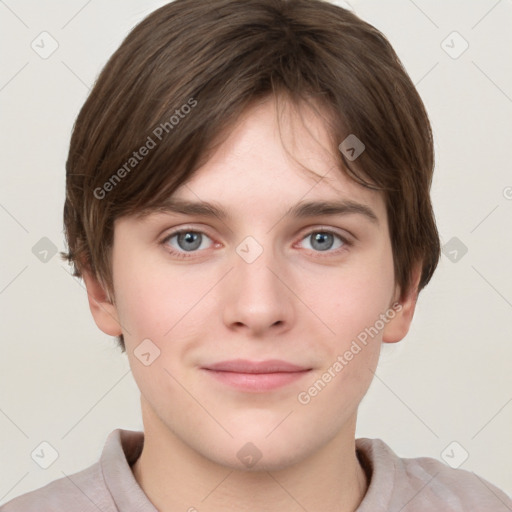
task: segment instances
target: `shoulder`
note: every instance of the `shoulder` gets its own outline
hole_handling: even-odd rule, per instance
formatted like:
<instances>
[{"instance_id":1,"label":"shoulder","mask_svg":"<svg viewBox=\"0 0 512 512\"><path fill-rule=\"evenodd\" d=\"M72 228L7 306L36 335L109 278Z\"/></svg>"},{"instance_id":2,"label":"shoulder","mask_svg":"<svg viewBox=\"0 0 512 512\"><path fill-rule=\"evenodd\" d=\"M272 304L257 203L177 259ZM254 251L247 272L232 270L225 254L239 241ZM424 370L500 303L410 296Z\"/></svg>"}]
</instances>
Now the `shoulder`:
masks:
<instances>
[{"instance_id":1,"label":"shoulder","mask_svg":"<svg viewBox=\"0 0 512 512\"><path fill-rule=\"evenodd\" d=\"M117 509L112 508L112 502L106 490L102 476L99 461L91 466L79 472L55 480L42 487L19 496L0 506L0 512L54 512L58 510L79 510L83 512L96 512L100 510L107 512Z\"/></svg>"},{"instance_id":2,"label":"shoulder","mask_svg":"<svg viewBox=\"0 0 512 512\"><path fill-rule=\"evenodd\" d=\"M483 510L491 510L495 512L512 512L512 500L502 491L486 480L472 472L460 468L455 469L431 457L401 458L385 443L379 439L360 438L356 440L356 445L373 472L368 491L368 495L387 495L387 510L399 509L403 512L417 512L430 511L433 507L448 512L479 512Z\"/></svg>"}]
</instances>

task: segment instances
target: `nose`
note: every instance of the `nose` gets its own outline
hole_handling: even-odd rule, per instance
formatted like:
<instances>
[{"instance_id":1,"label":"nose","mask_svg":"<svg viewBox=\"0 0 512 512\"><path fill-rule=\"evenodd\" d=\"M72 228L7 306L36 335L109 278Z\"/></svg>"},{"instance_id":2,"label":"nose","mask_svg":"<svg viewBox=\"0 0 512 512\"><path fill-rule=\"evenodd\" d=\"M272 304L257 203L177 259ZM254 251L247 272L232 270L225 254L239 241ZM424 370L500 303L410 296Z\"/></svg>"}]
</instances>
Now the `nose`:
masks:
<instances>
[{"instance_id":1,"label":"nose","mask_svg":"<svg viewBox=\"0 0 512 512\"><path fill-rule=\"evenodd\" d=\"M227 277L222 293L223 320L228 328L243 331L248 335L256 336L275 335L288 329L293 323L295 313L293 287L291 273L287 272L285 262L281 259L276 258L272 249L259 244L253 240L239 246L233 255L233 268Z\"/></svg>"}]
</instances>

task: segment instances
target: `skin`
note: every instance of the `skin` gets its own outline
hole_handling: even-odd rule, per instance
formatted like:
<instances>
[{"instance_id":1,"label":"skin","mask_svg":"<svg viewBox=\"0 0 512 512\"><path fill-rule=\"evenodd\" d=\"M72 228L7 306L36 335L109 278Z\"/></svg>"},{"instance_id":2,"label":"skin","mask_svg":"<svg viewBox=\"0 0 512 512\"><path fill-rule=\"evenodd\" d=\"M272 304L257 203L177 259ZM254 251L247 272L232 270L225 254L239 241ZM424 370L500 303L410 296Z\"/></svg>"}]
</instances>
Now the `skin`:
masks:
<instances>
[{"instance_id":1,"label":"skin","mask_svg":"<svg viewBox=\"0 0 512 512\"><path fill-rule=\"evenodd\" d=\"M172 213L155 213L142 220L132 216L116 219L112 259L115 301L110 303L103 287L89 272L84 274L92 314L100 330L112 336L123 333L131 370L140 390L145 436L143 452L132 468L135 477L154 505L161 511L197 509L206 512L241 510L273 511L318 510L342 512L354 511L364 496L369 482L354 452L357 409L371 382L383 342L398 342L407 334L414 312L421 266L414 268L412 289L402 291L395 285L391 244L384 201L380 193L361 187L339 171L328 148L328 136L321 118L305 107L300 117L292 107L280 120L280 137L273 98L251 106L209 160L173 196L185 199L218 202L231 216L225 220ZM218 381L199 367L235 357L253 360L280 359L312 369L292 384L262 393L240 391ZM365 347L307 404L299 403L298 394L309 389L348 348L359 333L374 324L398 300L403 307ZM368 205L378 217L378 225L360 214L326 216L301 219L283 217L286 210L300 201L335 200L346 198ZM160 355L147 367L133 354L138 345L147 337L160 349ZM176 237L161 242L179 227L203 233L201 248L186 252L190 244ZM235 251L247 235L253 237L264 251L250 264ZM262 456L251 469L236 456L238 451L250 441ZM315 245L314 234L329 228L352 243L348 245L335 236L324 241L325 251ZM318 175L309 175L286 153L283 143L291 154ZM181 259L171 253L172 249L190 257Z\"/></svg>"}]
</instances>

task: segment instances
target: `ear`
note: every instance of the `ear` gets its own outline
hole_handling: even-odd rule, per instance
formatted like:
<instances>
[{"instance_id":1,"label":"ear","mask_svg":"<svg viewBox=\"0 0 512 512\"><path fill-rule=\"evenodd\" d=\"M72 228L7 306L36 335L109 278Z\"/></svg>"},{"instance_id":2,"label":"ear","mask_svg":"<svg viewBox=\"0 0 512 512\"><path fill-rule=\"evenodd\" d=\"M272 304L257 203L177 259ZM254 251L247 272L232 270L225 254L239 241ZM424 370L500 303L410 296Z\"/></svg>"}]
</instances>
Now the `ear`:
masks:
<instances>
[{"instance_id":1,"label":"ear","mask_svg":"<svg viewBox=\"0 0 512 512\"><path fill-rule=\"evenodd\" d=\"M382 341L386 343L394 343L402 340L407 334L411 324L415 310L418 293L418 287L422 271L422 265L420 261L414 267L412 273L412 279L410 288L402 293L397 284L395 296L390 305L390 309L395 303L401 306L392 307L396 314L393 318L388 321L383 330Z\"/></svg>"},{"instance_id":2,"label":"ear","mask_svg":"<svg viewBox=\"0 0 512 512\"><path fill-rule=\"evenodd\" d=\"M95 322L99 329L105 333L112 336L117 336L122 334L122 330L118 318L117 309L108 296L104 286L98 280L94 274L89 270L84 270L82 274L86 287L89 305L92 314Z\"/></svg>"}]
</instances>

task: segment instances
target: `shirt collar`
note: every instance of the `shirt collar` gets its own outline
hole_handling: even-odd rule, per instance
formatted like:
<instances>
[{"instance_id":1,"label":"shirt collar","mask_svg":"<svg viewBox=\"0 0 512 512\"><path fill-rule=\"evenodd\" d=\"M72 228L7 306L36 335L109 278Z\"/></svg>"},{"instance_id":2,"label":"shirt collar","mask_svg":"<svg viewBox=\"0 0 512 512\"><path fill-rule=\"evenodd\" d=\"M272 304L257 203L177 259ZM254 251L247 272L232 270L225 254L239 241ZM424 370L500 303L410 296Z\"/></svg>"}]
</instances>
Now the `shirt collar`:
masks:
<instances>
[{"instance_id":1,"label":"shirt collar","mask_svg":"<svg viewBox=\"0 0 512 512\"><path fill-rule=\"evenodd\" d=\"M105 444L100 460L100 464L106 485L119 510L126 512L158 512L137 482L132 472L131 468L142 452L144 441L144 432L117 428L110 433ZM396 474L395 455L385 443L379 439L358 438L356 442L356 454L366 473L369 484L366 494L356 512L384 512L388 510Z\"/></svg>"},{"instance_id":2,"label":"shirt collar","mask_svg":"<svg viewBox=\"0 0 512 512\"><path fill-rule=\"evenodd\" d=\"M158 512L136 480L132 472L131 467L141 454L144 442L144 432L121 429L116 429L109 434L100 458L100 464L106 485L118 509L124 512Z\"/></svg>"}]
</instances>

